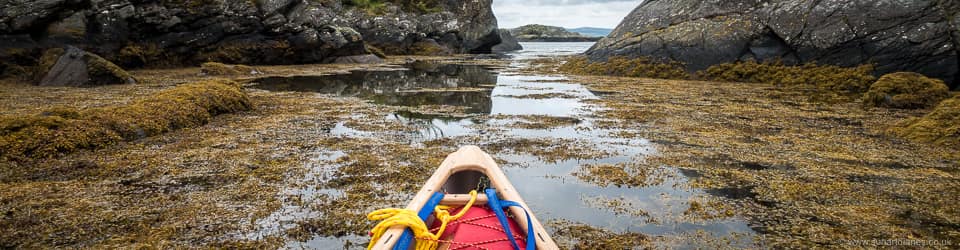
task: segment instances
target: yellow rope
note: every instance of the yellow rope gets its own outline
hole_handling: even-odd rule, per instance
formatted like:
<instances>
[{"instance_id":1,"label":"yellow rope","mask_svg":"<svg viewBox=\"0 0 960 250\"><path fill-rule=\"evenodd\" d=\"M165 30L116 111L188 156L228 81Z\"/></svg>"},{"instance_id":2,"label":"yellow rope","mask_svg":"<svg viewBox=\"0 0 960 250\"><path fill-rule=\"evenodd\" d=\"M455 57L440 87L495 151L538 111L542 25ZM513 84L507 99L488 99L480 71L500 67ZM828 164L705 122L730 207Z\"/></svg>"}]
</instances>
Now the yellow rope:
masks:
<instances>
[{"instance_id":1,"label":"yellow rope","mask_svg":"<svg viewBox=\"0 0 960 250\"><path fill-rule=\"evenodd\" d=\"M441 221L441 225L437 233L431 233L424 221L419 218L416 211L406 209L390 208L377 210L367 215L367 218L374 221L383 220L372 229L372 238L368 246L368 250L372 249L381 237L390 227L399 226L403 226L411 229L416 240L416 250L433 250L437 248L439 237L443 234L448 222L456 220L463 216L468 209L471 208L477 197L477 190L470 191L471 198L465 206L455 215L450 215L448 210L450 206L437 206L434 211L436 212L435 218Z\"/></svg>"}]
</instances>

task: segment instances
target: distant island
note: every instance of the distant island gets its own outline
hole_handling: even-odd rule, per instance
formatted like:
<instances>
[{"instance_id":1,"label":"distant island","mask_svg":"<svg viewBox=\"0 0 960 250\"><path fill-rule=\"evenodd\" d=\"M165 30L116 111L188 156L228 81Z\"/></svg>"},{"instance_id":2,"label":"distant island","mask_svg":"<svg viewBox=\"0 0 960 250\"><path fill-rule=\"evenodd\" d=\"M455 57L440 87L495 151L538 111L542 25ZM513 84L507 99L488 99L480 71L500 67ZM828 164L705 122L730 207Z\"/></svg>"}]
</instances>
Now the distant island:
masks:
<instances>
[{"instance_id":1,"label":"distant island","mask_svg":"<svg viewBox=\"0 0 960 250\"><path fill-rule=\"evenodd\" d=\"M594 35L594 32L587 35L580 33L570 31L562 27L551 26L536 24L531 24L508 30L519 42L594 42L599 40L606 35Z\"/></svg>"},{"instance_id":2,"label":"distant island","mask_svg":"<svg viewBox=\"0 0 960 250\"><path fill-rule=\"evenodd\" d=\"M612 29L607 28L587 27L582 27L578 28L568 29L568 31L574 32L590 37L605 37L611 33Z\"/></svg>"}]
</instances>

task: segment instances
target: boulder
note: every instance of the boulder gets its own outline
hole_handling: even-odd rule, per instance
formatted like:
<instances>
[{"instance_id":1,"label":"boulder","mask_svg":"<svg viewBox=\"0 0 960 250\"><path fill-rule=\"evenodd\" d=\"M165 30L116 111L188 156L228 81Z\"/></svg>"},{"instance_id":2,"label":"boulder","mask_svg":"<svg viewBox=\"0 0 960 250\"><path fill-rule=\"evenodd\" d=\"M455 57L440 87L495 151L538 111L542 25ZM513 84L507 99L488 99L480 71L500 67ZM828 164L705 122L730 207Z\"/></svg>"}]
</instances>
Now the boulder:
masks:
<instances>
[{"instance_id":1,"label":"boulder","mask_svg":"<svg viewBox=\"0 0 960 250\"><path fill-rule=\"evenodd\" d=\"M910 109L917 108L927 108L932 107L950 96L948 87L941 80L929 78L920 74L911 72L897 72L884 75L871 85L869 90L864 94L863 101L865 105L877 107L898 108Z\"/></svg>"},{"instance_id":2,"label":"boulder","mask_svg":"<svg viewBox=\"0 0 960 250\"><path fill-rule=\"evenodd\" d=\"M509 30L505 29L500 29L499 32L501 40L501 43L497 45L492 48L493 52L497 52L498 53L514 51L521 50L524 48L520 45L519 41L511 34Z\"/></svg>"},{"instance_id":3,"label":"boulder","mask_svg":"<svg viewBox=\"0 0 960 250\"><path fill-rule=\"evenodd\" d=\"M333 63L340 64L374 64L383 63L384 59L372 54L366 54L368 55L363 55L349 56L339 57L334 60Z\"/></svg>"},{"instance_id":4,"label":"boulder","mask_svg":"<svg viewBox=\"0 0 960 250\"><path fill-rule=\"evenodd\" d=\"M74 87L106 85L115 84L131 84L137 82L130 74L111 62L101 57L72 46L68 46L64 49L52 49L47 51L42 58L39 68L40 75L44 75L37 84L41 86L70 86Z\"/></svg>"},{"instance_id":5,"label":"boulder","mask_svg":"<svg viewBox=\"0 0 960 250\"><path fill-rule=\"evenodd\" d=\"M911 71L942 79L956 87L960 68L958 60L957 16L958 10L956 1L905 1L883 0L848 1L838 0L816 1L786 0L733 0L727 1L647 0L633 10L613 32L585 53L593 60L604 60L613 56L637 57L642 56L684 62L690 71L701 70L715 64L749 60L764 61L781 61L787 64L798 64L812 62L849 67L864 64L875 64L879 74L901 71Z\"/></svg>"}]
</instances>

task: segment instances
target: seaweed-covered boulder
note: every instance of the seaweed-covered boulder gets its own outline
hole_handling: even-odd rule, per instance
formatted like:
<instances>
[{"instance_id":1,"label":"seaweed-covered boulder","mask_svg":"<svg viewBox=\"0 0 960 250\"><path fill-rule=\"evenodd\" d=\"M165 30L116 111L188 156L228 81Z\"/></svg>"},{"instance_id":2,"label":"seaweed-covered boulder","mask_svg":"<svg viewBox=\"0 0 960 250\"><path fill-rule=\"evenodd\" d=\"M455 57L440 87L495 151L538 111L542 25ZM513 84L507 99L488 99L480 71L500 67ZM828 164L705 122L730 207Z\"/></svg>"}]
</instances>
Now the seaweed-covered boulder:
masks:
<instances>
[{"instance_id":1,"label":"seaweed-covered boulder","mask_svg":"<svg viewBox=\"0 0 960 250\"><path fill-rule=\"evenodd\" d=\"M954 86L958 85L960 66L957 47L960 43L956 18L960 12L960 1L829 0L823 1L793 0L739 0L717 1L683 0L646 0L633 10L610 35L600 41L585 53L593 60L605 60L613 56L644 57L675 60L685 63L690 70L702 70L716 64L750 60L765 62L779 60L789 65L812 62L847 67L865 64L875 64L877 73L882 74L903 71L917 72L928 76L942 79Z\"/></svg>"},{"instance_id":2,"label":"seaweed-covered boulder","mask_svg":"<svg viewBox=\"0 0 960 250\"><path fill-rule=\"evenodd\" d=\"M910 72L897 72L884 75L869 87L871 88L863 95L863 101L865 105L879 107L912 109L915 108L926 108L931 107L949 97L949 89L945 83L938 79L929 78L921 74Z\"/></svg>"},{"instance_id":3,"label":"seaweed-covered boulder","mask_svg":"<svg viewBox=\"0 0 960 250\"><path fill-rule=\"evenodd\" d=\"M215 62L208 62L201 65L201 74L211 76L239 75L247 75L260 74L260 71L252 67L245 65L231 65Z\"/></svg>"},{"instance_id":4,"label":"seaweed-covered boulder","mask_svg":"<svg viewBox=\"0 0 960 250\"><path fill-rule=\"evenodd\" d=\"M97 55L82 50L72 46L68 46L64 49L55 48L45 52L38 67L40 75L43 75L38 84L41 86L71 86L75 87L120 84L129 84L136 83L135 78L121 68L109 61Z\"/></svg>"},{"instance_id":5,"label":"seaweed-covered boulder","mask_svg":"<svg viewBox=\"0 0 960 250\"><path fill-rule=\"evenodd\" d=\"M955 148L960 150L960 96L954 96L953 98L947 99L938 104L930 113L920 118L909 120L902 124L891 129L891 132L905 138L920 142L931 143L943 146Z\"/></svg>"},{"instance_id":6,"label":"seaweed-covered boulder","mask_svg":"<svg viewBox=\"0 0 960 250\"><path fill-rule=\"evenodd\" d=\"M510 30L504 29L500 29L499 32L501 40L501 43L493 47L493 52L507 52L521 50L523 49L522 45L519 42L511 33Z\"/></svg>"}]
</instances>

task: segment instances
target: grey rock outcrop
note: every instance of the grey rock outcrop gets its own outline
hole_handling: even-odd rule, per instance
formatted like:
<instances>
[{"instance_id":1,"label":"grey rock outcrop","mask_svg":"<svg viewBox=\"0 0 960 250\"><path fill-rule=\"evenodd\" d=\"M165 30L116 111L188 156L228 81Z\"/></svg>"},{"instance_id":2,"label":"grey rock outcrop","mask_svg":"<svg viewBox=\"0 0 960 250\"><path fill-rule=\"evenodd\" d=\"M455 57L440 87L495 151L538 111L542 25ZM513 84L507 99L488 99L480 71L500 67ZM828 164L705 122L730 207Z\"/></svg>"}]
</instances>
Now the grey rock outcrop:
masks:
<instances>
[{"instance_id":1,"label":"grey rock outcrop","mask_svg":"<svg viewBox=\"0 0 960 250\"><path fill-rule=\"evenodd\" d=\"M209 61L239 64L285 64L331 62L341 57L367 54L365 42L385 49L389 53L405 54L413 44L426 41L440 44L452 53L489 52L499 41L496 21L491 8L491 0L459 1L438 1L428 10L411 9L387 3L384 11L375 13L361 7L343 5L342 1L282 0L258 0L242 1L220 0L170 1L96 0L9 0L0 2L0 50L19 49L35 50L72 45L85 49L126 67L194 65Z\"/></svg>"},{"instance_id":2,"label":"grey rock outcrop","mask_svg":"<svg viewBox=\"0 0 960 250\"><path fill-rule=\"evenodd\" d=\"M66 49L52 49L47 52L45 56L49 62L49 69L45 64L41 73L43 76L39 82L39 86L69 86L74 87L119 84L131 84L137 82L130 74L108 61L96 55L69 45Z\"/></svg>"},{"instance_id":3,"label":"grey rock outcrop","mask_svg":"<svg viewBox=\"0 0 960 250\"><path fill-rule=\"evenodd\" d=\"M493 52L498 52L498 53L522 50L523 48L517 39L513 37L509 30L505 29L500 29L499 32L501 40L501 43L493 47Z\"/></svg>"},{"instance_id":4,"label":"grey rock outcrop","mask_svg":"<svg viewBox=\"0 0 960 250\"><path fill-rule=\"evenodd\" d=\"M874 63L879 74L899 71L912 71L943 79L957 87L960 68L958 45L958 1L919 0L915 1L874 0L855 1L833 0L816 1L808 0L719 0L705 1L683 0L648 0L638 6L608 37L601 40L586 53L592 60L601 60L613 56L646 56L659 59L685 62L690 70L701 70L714 64L746 60L781 60L787 64L810 62L846 66Z\"/></svg>"}]
</instances>

